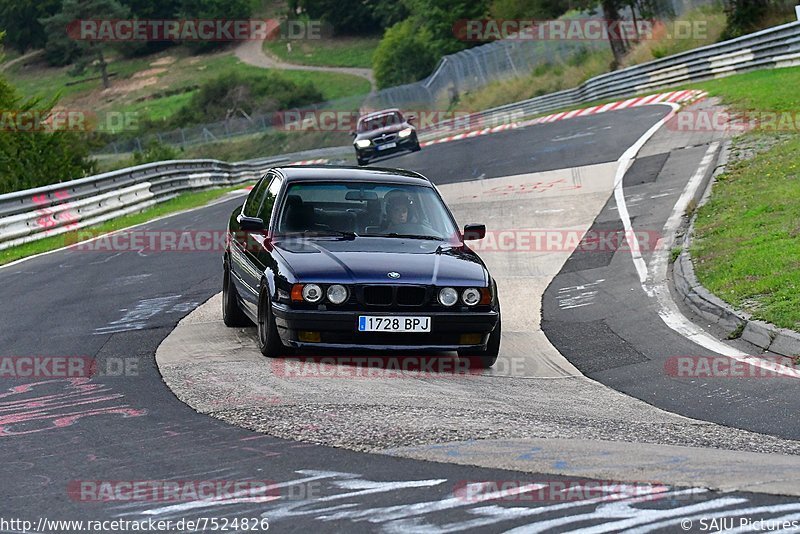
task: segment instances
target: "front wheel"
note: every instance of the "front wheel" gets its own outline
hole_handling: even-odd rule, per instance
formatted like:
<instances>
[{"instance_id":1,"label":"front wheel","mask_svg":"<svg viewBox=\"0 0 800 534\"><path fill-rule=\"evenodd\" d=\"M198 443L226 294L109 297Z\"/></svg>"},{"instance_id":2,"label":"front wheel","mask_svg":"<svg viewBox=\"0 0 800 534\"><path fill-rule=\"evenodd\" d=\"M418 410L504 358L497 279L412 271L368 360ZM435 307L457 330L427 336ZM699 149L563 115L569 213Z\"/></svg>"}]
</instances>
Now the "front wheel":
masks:
<instances>
[{"instance_id":1,"label":"front wheel","mask_svg":"<svg viewBox=\"0 0 800 534\"><path fill-rule=\"evenodd\" d=\"M499 355L500 342L501 338L501 320L498 316L498 322L495 328L491 333L485 349L467 349L458 351L459 357L468 359L470 368L488 369L495 364Z\"/></svg>"},{"instance_id":2,"label":"front wheel","mask_svg":"<svg viewBox=\"0 0 800 534\"><path fill-rule=\"evenodd\" d=\"M288 352L282 343L279 337L274 317L271 308L271 302L269 297L268 290L262 290L259 300L258 311L257 334L258 345L259 349L264 356L271 358L275 358L280 357Z\"/></svg>"},{"instance_id":3,"label":"front wheel","mask_svg":"<svg viewBox=\"0 0 800 534\"><path fill-rule=\"evenodd\" d=\"M229 327L243 327L252 326L252 322L241 309L238 302L238 293L231 277L229 266L225 265L223 279L222 310L224 324Z\"/></svg>"},{"instance_id":4,"label":"front wheel","mask_svg":"<svg viewBox=\"0 0 800 534\"><path fill-rule=\"evenodd\" d=\"M369 160L357 156L357 162L359 166L364 166L368 164Z\"/></svg>"}]
</instances>

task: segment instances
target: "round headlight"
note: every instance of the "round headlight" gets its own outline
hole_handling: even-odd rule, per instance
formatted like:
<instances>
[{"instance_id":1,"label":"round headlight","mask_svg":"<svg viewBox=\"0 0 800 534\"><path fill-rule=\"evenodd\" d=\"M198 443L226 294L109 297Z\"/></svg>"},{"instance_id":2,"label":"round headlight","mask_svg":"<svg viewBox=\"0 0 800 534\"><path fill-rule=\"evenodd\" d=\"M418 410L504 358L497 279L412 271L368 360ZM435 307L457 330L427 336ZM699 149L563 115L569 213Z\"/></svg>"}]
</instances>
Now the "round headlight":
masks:
<instances>
[{"instance_id":1,"label":"round headlight","mask_svg":"<svg viewBox=\"0 0 800 534\"><path fill-rule=\"evenodd\" d=\"M334 304L341 304L346 301L348 297L348 293L347 288L341 285L336 284L330 286L327 290L327 297L330 302Z\"/></svg>"},{"instance_id":2,"label":"round headlight","mask_svg":"<svg viewBox=\"0 0 800 534\"><path fill-rule=\"evenodd\" d=\"M356 146L360 148L366 148L370 146L371 142L369 139L360 139L362 140L357 140L355 143Z\"/></svg>"},{"instance_id":3,"label":"round headlight","mask_svg":"<svg viewBox=\"0 0 800 534\"><path fill-rule=\"evenodd\" d=\"M449 287L447 287L440 290L439 294L438 299L441 304L445 306L452 306L456 304L458 300L458 294L456 290Z\"/></svg>"},{"instance_id":4,"label":"round headlight","mask_svg":"<svg viewBox=\"0 0 800 534\"><path fill-rule=\"evenodd\" d=\"M320 301L323 295L322 290L319 285L315 284L308 284L303 287L302 291L302 295L304 300L311 303L315 303Z\"/></svg>"},{"instance_id":5,"label":"round headlight","mask_svg":"<svg viewBox=\"0 0 800 534\"><path fill-rule=\"evenodd\" d=\"M468 288L463 291L462 296L462 300L466 305L471 306L478 304L481 298L481 294L479 290L475 288Z\"/></svg>"}]
</instances>

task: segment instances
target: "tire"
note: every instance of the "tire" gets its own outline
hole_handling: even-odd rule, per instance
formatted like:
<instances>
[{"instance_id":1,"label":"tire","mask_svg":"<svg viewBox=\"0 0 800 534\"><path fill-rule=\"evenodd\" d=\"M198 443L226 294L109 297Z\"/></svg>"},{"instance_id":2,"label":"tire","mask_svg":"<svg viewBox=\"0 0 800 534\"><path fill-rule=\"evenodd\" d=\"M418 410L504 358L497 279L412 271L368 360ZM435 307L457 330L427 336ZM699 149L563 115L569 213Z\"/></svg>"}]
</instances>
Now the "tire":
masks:
<instances>
[{"instance_id":1,"label":"tire","mask_svg":"<svg viewBox=\"0 0 800 534\"><path fill-rule=\"evenodd\" d=\"M421 150L421 147L418 140L415 145L412 149L412 152L417 152Z\"/></svg>"},{"instance_id":2,"label":"tire","mask_svg":"<svg viewBox=\"0 0 800 534\"><path fill-rule=\"evenodd\" d=\"M232 281L229 268L226 263L224 267L222 305L222 312L224 324L229 327L242 327L253 326L252 322L244 313L241 309L238 302L238 294L235 286Z\"/></svg>"},{"instance_id":3,"label":"tire","mask_svg":"<svg viewBox=\"0 0 800 534\"><path fill-rule=\"evenodd\" d=\"M368 164L369 162L369 160L368 159L364 159L357 156L357 162L359 166L364 166Z\"/></svg>"},{"instance_id":4,"label":"tire","mask_svg":"<svg viewBox=\"0 0 800 534\"><path fill-rule=\"evenodd\" d=\"M476 369L487 369L493 366L496 362L499 354L500 342L502 333L501 328L501 321L498 316L498 322L495 328L490 335L486 348L476 350L472 349L458 350L459 357L469 359L469 368Z\"/></svg>"},{"instance_id":5,"label":"tire","mask_svg":"<svg viewBox=\"0 0 800 534\"><path fill-rule=\"evenodd\" d=\"M277 358L289 353L288 349L283 345L279 337L274 317L271 311L271 304L267 290L262 290L259 299L258 311L257 334L258 347L262 354L269 358Z\"/></svg>"}]
</instances>

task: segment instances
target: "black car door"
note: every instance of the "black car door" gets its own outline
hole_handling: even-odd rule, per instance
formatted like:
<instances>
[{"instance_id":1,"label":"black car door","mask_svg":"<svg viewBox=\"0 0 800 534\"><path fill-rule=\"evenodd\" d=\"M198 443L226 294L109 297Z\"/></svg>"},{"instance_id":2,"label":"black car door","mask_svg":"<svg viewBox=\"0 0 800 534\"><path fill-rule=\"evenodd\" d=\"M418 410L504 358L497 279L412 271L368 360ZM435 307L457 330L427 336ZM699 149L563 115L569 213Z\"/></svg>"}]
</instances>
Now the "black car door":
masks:
<instances>
[{"instance_id":1,"label":"black car door","mask_svg":"<svg viewBox=\"0 0 800 534\"><path fill-rule=\"evenodd\" d=\"M267 232L253 232L248 234L240 232L244 240L242 244L243 257L241 279L248 286L245 290L249 296L246 303L253 313L257 312L259 285L264 274L266 266L270 263L269 258L270 253ZM269 229L275 200L282 185L282 178L274 173L269 173L262 181L267 184L263 192L259 192L258 207L245 205L243 215L261 218L264 222L265 228Z\"/></svg>"},{"instance_id":2,"label":"black car door","mask_svg":"<svg viewBox=\"0 0 800 534\"><path fill-rule=\"evenodd\" d=\"M257 304L257 296L252 281L257 274L253 272L254 267L248 258L246 252L248 248L252 246L252 239L248 233L242 231L236 226L231 226L234 231L230 241L230 265L232 277L238 293L244 304L253 312ZM252 217L257 217L261 205L273 175L269 172L255 185L241 209L241 215Z\"/></svg>"}]
</instances>

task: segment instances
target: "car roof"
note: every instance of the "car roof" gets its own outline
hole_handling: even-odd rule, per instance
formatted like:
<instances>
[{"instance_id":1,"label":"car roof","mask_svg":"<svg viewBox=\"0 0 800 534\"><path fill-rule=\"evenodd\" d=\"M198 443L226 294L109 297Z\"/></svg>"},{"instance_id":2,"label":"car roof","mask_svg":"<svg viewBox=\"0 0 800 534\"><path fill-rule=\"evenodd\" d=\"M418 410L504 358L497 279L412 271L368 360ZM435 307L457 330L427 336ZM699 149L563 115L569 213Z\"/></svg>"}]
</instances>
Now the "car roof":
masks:
<instances>
[{"instance_id":1,"label":"car roof","mask_svg":"<svg viewBox=\"0 0 800 534\"><path fill-rule=\"evenodd\" d=\"M287 182L314 181L366 181L431 186L431 182L421 174L408 170L392 168L321 165L311 165L293 166L281 166L273 169L281 174Z\"/></svg>"},{"instance_id":2,"label":"car roof","mask_svg":"<svg viewBox=\"0 0 800 534\"><path fill-rule=\"evenodd\" d=\"M397 113L402 114L399 108L389 108L391 109L386 109L372 112L365 114L358 118L360 122L364 120L386 115Z\"/></svg>"}]
</instances>

